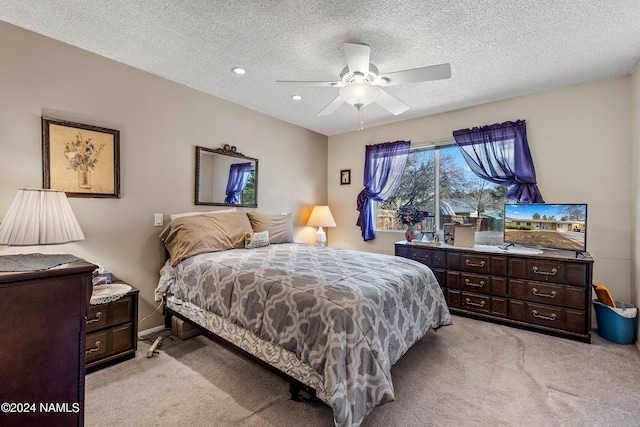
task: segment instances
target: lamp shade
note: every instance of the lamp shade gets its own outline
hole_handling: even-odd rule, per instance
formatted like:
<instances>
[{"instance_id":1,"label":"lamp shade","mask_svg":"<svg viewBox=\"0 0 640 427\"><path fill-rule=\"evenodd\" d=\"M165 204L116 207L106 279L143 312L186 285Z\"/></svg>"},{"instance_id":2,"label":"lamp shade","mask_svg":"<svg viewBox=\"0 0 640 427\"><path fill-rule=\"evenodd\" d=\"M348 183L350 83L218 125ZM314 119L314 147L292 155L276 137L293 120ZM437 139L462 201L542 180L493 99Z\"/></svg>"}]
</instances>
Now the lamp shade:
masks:
<instances>
[{"instance_id":1,"label":"lamp shade","mask_svg":"<svg viewBox=\"0 0 640 427\"><path fill-rule=\"evenodd\" d=\"M43 189L20 189L0 226L0 244L9 245L37 245L60 244L84 239L84 235L72 210L64 191Z\"/></svg>"},{"instance_id":2,"label":"lamp shade","mask_svg":"<svg viewBox=\"0 0 640 427\"><path fill-rule=\"evenodd\" d=\"M314 207L307 223L307 226L328 227L336 227L336 223L328 206L318 205Z\"/></svg>"},{"instance_id":3,"label":"lamp shade","mask_svg":"<svg viewBox=\"0 0 640 427\"><path fill-rule=\"evenodd\" d=\"M339 91L340 96L349 104L356 106L365 106L375 101L380 93L380 88L369 83L355 82L342 87Z\"/></svg>"}]
</instances>

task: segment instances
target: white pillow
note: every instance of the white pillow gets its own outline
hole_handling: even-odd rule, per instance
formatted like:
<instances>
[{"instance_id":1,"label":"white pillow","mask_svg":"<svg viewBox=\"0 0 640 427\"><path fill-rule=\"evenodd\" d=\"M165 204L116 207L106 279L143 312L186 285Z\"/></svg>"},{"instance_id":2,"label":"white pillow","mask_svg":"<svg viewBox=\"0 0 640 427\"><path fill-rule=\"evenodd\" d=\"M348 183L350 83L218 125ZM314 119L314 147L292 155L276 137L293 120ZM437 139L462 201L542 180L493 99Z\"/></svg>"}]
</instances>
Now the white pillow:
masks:
<instances>
[{"instance_id":1,"label":"white pillow","mask_svg":"<svg viewBox=\"0 0 640 427\"><path fill-rule=\"evenodd\" d=\"M177 218L189 216L199 215L206 214L227 213L228 212L235 212L238 210L234 207L230 208L213 211L202 211L190 212L175 214L170 215L170 217L172 221L176 219Z\"/></svg>"},{"instance_id":2,"label":"white pillow","mask_svg":"<svg viewBox=\"0 0 640 427\"><path fill-rule=\"evenodd\" d=\"M245 248L248 249L258 248L268 246L270 245L269 238L269 231L262 231L264 232L250 233L245 233Z\"/></svg>"}]
</instances>

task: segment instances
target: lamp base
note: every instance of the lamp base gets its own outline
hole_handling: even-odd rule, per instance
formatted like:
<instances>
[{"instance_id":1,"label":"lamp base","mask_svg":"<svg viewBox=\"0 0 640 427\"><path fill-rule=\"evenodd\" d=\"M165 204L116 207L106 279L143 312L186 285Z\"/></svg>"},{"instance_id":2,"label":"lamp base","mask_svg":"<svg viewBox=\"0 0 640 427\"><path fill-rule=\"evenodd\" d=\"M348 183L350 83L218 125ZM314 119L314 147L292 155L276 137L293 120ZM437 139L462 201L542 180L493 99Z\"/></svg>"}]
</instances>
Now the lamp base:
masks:
<instances>
[{"instance_id":1,"label":"lamp base","mask_svg":"<svg viewBox=\"0 0 640 427\"><path fill-rule=\"evenodd\" d=\"M326 234L322 228L323 227L319 227L319 229L317 233L316 234L316 245L321 246L325 246L326 242Z\"/></svg>"}]
</instances>

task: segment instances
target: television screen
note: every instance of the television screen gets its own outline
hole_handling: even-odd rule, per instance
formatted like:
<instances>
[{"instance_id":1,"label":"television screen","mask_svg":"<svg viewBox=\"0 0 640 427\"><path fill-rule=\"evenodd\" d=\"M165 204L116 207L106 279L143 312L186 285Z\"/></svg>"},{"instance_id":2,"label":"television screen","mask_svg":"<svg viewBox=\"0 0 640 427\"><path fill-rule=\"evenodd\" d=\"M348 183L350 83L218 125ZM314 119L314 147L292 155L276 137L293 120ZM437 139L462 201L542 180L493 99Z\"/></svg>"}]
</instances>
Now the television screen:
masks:
<instances>
[{"instance_id":1,"label":"television screen","mask_svg":"<svg viewBox=\"0 0 640 427\"><path fill-rule=\"evenodd\" d=\"M587 204L548 204L504 204L504 244L515 244L569 250L580 252L586 252L586 230Z\"/></svg>"}]
</instances>

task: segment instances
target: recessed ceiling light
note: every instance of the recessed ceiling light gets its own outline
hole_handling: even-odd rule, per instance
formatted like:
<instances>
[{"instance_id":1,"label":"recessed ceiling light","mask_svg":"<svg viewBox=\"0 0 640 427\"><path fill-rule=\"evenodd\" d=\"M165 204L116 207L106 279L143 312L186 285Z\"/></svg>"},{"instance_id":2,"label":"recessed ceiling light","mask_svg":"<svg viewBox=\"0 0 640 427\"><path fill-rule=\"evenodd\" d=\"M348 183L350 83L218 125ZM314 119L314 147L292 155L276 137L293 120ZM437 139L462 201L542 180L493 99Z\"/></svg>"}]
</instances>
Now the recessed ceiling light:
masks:
<instances>
[{"instance_id":1,"label":"recessed ceiling light","mask_svg":"<svg viewBox=\"0 0 640 427\"><path fill-rule=\"evenodd\" d=\"M236 67L232 68L232 70L235 74L242 75L246 73L246 70L240 67Z\"/></svg>"},{"instance_id":2,"label":"recessed ceiling light","mask_svg":"<svg viewBox=\"0 0 640 427\"><path fill-rule=\"evenodd\" d=\"M302 96L298 95L292 95L291 97L292 99L297 101L302 99Z\"/></svg>"}]
</instances>

